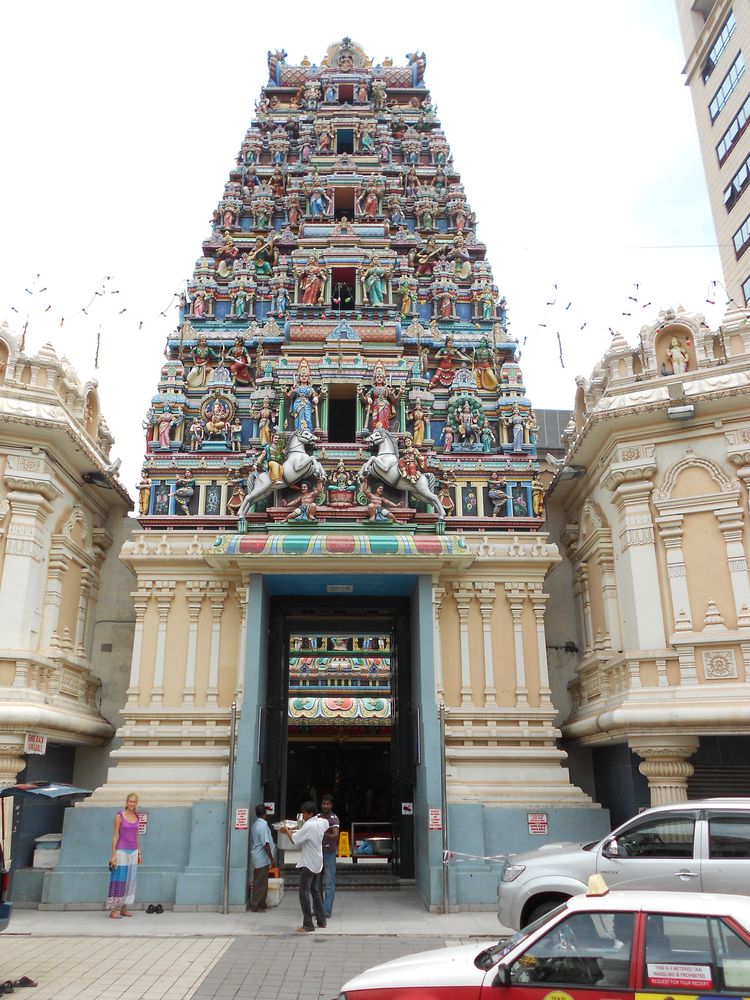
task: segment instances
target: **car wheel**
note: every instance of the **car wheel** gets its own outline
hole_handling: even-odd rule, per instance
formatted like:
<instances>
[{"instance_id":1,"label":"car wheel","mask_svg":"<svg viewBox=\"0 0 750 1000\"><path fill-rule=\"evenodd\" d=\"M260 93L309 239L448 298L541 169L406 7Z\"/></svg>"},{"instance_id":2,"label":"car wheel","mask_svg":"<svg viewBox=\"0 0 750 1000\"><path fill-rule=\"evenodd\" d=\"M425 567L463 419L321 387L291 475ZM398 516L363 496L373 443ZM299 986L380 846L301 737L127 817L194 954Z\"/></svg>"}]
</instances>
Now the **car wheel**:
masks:
<instances>
[{"instance_id":1,"label":"car wheel","mask_svg":"<svg viewBox=\"0 0 750 1000\"><path fill-rule=\"evenodd\" d=\"M531 909L524 917L523 925L524 927L550 912L557 907L563 902L571 897L563 896L553 898L549 898L539 903Z\"/></svg>"}]
</instances>

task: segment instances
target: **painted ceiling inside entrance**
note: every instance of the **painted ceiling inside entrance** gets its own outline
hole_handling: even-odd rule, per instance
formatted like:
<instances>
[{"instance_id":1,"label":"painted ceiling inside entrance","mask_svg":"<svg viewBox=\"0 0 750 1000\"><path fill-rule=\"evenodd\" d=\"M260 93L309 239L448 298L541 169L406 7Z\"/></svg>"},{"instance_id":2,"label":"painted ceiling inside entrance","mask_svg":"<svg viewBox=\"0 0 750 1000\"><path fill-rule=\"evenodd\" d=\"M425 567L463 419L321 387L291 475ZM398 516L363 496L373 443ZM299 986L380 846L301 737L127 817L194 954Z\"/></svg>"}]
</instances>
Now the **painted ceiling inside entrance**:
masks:
<instances>
[{"instance_id":1,"label":"painted ceiling inside entrance","mask_svg":"<svg viewBox=\"0 0 750 1000\"><path fill-rule=\"evenodd\" d=\"M169 337L159 383L146 418L146 456L140 490L140 517L144 527L192 526L220 529L222 550L248 554L337 552L333 536L370 539L361 554L377 554L379 536L407 554L412 541L449 530L537 530L544 519L543 489L537 475L537 423L518 362L518 345L509 328L508 309L476 233L476 221L424 79L425 56L414 52L405 66L375 65L350 38L330 46L321 64L288 65L285 52L268 53L268 77L227 179L182 302L178 329Z\"/></svg>"}]
</instances>

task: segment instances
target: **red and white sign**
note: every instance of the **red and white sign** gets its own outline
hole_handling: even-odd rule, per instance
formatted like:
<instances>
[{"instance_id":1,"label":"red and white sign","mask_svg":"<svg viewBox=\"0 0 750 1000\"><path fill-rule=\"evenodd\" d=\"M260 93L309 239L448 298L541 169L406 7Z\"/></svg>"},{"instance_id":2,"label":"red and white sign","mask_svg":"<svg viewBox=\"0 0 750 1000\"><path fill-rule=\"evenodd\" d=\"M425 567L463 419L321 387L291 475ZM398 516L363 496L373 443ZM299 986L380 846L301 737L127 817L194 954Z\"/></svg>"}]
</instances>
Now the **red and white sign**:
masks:
<instances>
[{"instance_id":1,"label":"red and white sign","mask_svg":"<svg viewBox=\"0 0 750 1000\"><path fill-rule=\"evenodd\" d=\"M548 814L544 813L527 813L528 830L529 834L536 835L545 835L549 833L548 824Z\"/></svg>"},{"instance_id":2,"label":"red and white sign","mask_svg":"<svg viewBox=\"0 0 750 1000\"><path fill-rule=\"evenodd\" d=\"M144 812L138 814L139 816L139 822L138 833L142 835L147 832L148 817L148 813Z\"/></svg>"},{"instance_id":3,"label":"red and white sign","mask_svg":"<svg viewBox=\"0 0 750 1000\"><path fill-rule=\"evenodd\" d=\"M268 814L271 815L275 814L275 802L271 801L265 801L264 804L266 808Z\"/></svg>"},{"instance_id":4,"label":"red and white sign","mask_svg":"<svg viewBox=\"0 0 750 1000\"><path fill-rule=\"evenodd\" d=\"M649 986L665 987L671 989L711 989L713 985L711 967L707 965L693 965L677 963L647 963Z\"/></svg>"},{"instance_id":5,"label":"red and white sign","mask_svg":"<svg viewBox=\"0 0 750 1000\"><path fill-rule=\"evenodd\" d=\"M248 830L249 826L249 812L248 808L237 808L235 812L235 830Z\"/></svg>"},{"instance_id":6,"label":"red and white sign","mask_svg":"<svg viewBox=\"0 0 750 1000\"><path fill-rule=\"evenodd\" d=\"M429 814L428 827L429 831L442 831L442 810L439 808L429 808Z\"/></svg>"},{"instance_id":7,"label":"red and white sign","mask_svg":"<svg viewBox=\"0 0 750 1000\"><path fill-rule=\"evenodd\" d=\"M412 816L414 812L413 802L401 802L401 814L404 816Z\"/></svg>"},{"instance_id":8,"label":"red and white sign","mask_svg":"<svg viewBox=\"0 0 750 1000\"><path fill-rule=\"evenodd\" d=\"M43 755L46 753L47 737L41 734L27 733L25 737L24 750L24 754L32 754Z\"/></svg>"}]
</instances>

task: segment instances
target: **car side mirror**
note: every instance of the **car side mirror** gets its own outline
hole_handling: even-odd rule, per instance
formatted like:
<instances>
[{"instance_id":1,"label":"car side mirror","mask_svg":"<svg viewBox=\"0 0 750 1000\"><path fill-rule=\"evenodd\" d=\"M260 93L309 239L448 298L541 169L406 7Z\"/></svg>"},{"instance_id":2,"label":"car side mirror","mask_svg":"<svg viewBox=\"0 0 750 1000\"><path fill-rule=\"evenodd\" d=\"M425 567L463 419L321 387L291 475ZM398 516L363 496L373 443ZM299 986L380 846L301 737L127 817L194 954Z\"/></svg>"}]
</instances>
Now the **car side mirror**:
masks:
<instances>
[{"instance_id":1,"label":"car side mirror","mask_svg":"<svg viewBox=\"0 0 750 1000\"><path fill-rule=\"evenodd\" d=\"M615 837L604 843L602 850L603 856L609 858L619 858L619 846Z\"/></svg>"},{"instance_id":2,"label":"car side mirror","mask_svg":"<svg viewBox=\"0 0 750 1000\"><path fill-rule=\"evenodd\" d=\"M500 965L492 982L492 987L505 987L511 985L510 971L508 967L503 965Z\"/></svg>"}]
</instances>

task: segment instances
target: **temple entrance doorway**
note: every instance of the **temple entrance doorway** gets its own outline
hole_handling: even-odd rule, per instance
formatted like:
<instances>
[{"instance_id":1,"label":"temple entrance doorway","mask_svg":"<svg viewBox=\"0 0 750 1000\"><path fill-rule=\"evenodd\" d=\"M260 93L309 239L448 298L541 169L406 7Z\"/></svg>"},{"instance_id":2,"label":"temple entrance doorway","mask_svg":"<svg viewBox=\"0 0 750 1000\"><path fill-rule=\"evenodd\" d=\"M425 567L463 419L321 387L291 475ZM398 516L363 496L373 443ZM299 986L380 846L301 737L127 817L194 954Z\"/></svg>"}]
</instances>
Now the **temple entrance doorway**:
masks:
<instances>
[{"instance_id":1,"label":"temple entrance doorway","mask_svg":"<svg viewBox=\"0 0 750 1000\"><path fill-rule=\"evenodd\" d=\"M382 599L320 598L308 604L305 599L284 597L271 602L265 744L261 758L264 800L274 802L278 818L294 818L306 798L319 802L323 793L332 793L342 832L348 835L349 852L338 859L343 875L352 876L355 883L376 868L399 878L414 878L413 819L401 807L413 800L414 774L411 701L409 599Z\"/></svg>"}]
</instances>

